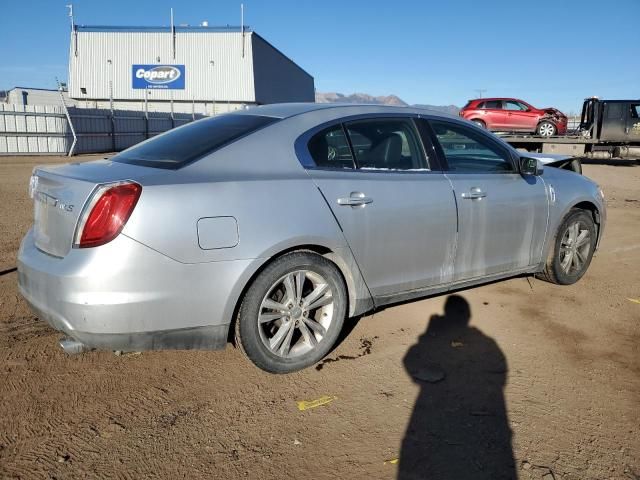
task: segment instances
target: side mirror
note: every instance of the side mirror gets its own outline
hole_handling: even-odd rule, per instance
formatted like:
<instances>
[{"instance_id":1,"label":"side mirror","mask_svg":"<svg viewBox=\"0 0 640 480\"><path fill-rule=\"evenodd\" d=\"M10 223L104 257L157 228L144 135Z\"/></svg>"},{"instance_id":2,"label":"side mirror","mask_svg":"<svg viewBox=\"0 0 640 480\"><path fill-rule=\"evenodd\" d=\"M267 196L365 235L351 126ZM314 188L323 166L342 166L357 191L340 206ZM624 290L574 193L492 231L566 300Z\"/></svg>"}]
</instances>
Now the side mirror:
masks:
<instances>
[{"instance_id":1,"label":"side mirror","mask_svg":"<svg viewBox=\"0 0 640 480\"><path fill-rule=\"evenodd\" d=\"M537 176L542 175L543 171L543 164L538 159L526 157L520 157L520 172L522 175Z\"/></svg>"}]
</instances>

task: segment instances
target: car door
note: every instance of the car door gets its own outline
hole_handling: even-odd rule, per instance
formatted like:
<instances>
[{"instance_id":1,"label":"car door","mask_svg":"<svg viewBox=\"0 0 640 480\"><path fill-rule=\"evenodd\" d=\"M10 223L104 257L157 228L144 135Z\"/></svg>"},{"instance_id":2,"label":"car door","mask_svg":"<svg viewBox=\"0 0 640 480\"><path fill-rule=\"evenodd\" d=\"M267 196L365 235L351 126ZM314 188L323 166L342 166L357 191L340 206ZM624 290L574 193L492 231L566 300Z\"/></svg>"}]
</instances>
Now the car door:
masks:
<instances>
[{"instance_id":1,"label":"car door","mask_svg":"<svg viewBox=\"0 0 640 480\"><path fill-rule=\"evenodd\" d=\"M600 132L600 140L616 142L626 141L628 137L627 124L629 115L628 110L628 105L626 102L614 101L607 101L603 103L602 124Z\"/></svg>"},{"instance_id":2,"label":"car door","mask_svg":"<svg viewBox=\"0 0 640 480\"><path fill-rule=\"evenodd\" d=\"M402 116L385 118L365 118L329 126L313 134L304 147L299 149L298 154L309 157L302 161L327 202L343 232L372 295L378 298L437 285L444 285L451 281L457 221L455 201L450 184L438 167L433 147L424 148L414 119Z\"/></svg>"},{"instance_id":3,"label":"car door","mask_svg":"<svg viewBox=\"0 0 640 480\"><path fill-rule=\"evenodd\" d=\"M531 132L535 131L537 124L538 114L530 110L523 104L514 100L503 100L502 107L506 115L505 123L505 127L507 130L518 131L526 131Z\"/></svg>"},{"instance_id":4,"label":"car door","mask_svg":"<svg viewBox=\"0 0 640 480\"><path fill-rule=\"evenodd\" d=\"M521 176L508 148L482 131L456 122L440 120L430 120L440 154L444 157L446 176L451 182L457 202L459 222L457 248L454 263L454 282L522 270L539 263L547 226L548 204L546 189L541 177Z\"/></svg>"},{"instance_id":5,"label":"car door","mask_svg":"<svg viewBox=\"0 0 640 480\"><path fill-rule=\"evenodd\" d=\"M502 100L488 100L484 102L483 114L481 118L484 122L487 128L487 129L495 131L504 129L506 124L506 113L502 109Z\"/></svg>"}]
</instances>

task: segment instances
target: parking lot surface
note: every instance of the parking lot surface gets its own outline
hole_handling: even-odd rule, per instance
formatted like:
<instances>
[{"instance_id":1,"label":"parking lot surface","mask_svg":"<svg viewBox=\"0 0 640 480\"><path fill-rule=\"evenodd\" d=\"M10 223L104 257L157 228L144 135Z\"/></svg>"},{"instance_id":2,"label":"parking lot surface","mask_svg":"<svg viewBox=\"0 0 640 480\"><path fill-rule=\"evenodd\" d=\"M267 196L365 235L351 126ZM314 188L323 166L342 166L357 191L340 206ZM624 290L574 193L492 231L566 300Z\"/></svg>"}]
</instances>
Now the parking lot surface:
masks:
<instances>
[{"instance_id":1,"label":"parking lot surface","mask_svg":"<svg viewBox=\"0 0 640 480\"><path fill-rule=\"evenodd\" d=\"M225 351L153 352L119 355L108 352L90 352L67 357L56 343L61 336L35 317L17 292L15 259L20 240L31 224L32 206L26 190L33 165L67 161L57 157L0 157L0 478L351 478L418 478L471 479L489 478L554 479L640 479L640 165L629 162L584 165L584 173L603 186L608 204L608 225L602 245L585 277L577 285L562 287L522 277L392 307L349 323L343 340L321 365L291 375L277 376L258 371L230 344Z\"/></svg>"}]
</instances>

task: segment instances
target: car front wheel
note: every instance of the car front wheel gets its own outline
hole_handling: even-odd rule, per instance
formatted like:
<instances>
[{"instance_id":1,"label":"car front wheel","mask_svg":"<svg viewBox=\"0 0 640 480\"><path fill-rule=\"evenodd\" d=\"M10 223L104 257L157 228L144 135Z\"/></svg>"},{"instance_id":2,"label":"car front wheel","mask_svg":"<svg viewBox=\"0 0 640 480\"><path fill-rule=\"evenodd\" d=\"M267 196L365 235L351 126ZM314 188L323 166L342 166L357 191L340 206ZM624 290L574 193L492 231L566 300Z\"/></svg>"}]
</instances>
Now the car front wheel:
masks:
<instances>
[{"instance_id":1,"label":"car front wheel","mask_svg":"<svg viewBox=\"0 0 640 480\"><path fill-rule=\"evenodd\" d=\"M557 129L555 125L551 122L547 121L544 121L539 123L536 129L536 133L541 136L545 137L549 137L554 135L557 133Z\"/></svg>"},{"instance_id":2,"label":"car front wheel","mask_svg":"<svg viewBox=\"0 0 640 480\"><path fill-rule=\"evenodd\" d=\"M553 249L542 272L537 276L542 279L556 284L569 285L577 282L587 271L594 253L597 237L596 227L590 212L582 210L572 210L565 218L558 230L554 242Z\"/></svg>"},{"instance_id":3,"label":"car front wheel","mask_svg":"<svg viewBox=\"0 0 640 480\"><path fill-rule=\"evenodd\" d=\"M240 307L235 330L236 344L256 366L271 373L288 373L305 368L321 360L332 348L343 325L347 303L346 288L341 273L335 265L325 258L312 252L292 252L276 259L259 274L248 289Z\"/></svg>"}]
</instances>

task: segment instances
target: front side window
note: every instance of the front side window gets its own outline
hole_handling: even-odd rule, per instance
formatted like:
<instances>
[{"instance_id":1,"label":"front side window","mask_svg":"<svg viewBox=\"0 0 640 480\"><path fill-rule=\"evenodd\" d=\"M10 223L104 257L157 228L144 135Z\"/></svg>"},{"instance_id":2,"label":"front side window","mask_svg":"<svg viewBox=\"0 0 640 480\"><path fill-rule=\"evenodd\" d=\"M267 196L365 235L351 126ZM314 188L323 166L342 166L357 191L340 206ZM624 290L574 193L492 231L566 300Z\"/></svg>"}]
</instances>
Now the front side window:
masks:
<instances>
[{"instance_id":1,"label":"front side window","mask_svg":"<svg viewBox=\"0 0 640 480\"><path fill-rule=\"evenodd\" d=\"M457 172L498 173L513 172L513 167L507 151L494 144L489 139L467 127L447 122L431 121L431 125L442 149L450 171Z\"/></svg>"},{"instance_id":2,"label":"front side window","mask_svg":"<svg viewBox=\"0 0 640 480\"><path fill-rule=\"evenodd\" d=\"M323 168L354 169L353 159L349 145L341 125L336 125L323 130L314 135L308 143L308 148L316 166Z\"/></svg>"},{"instance_id":3,"label":"front side window","mask_svg":"<svg viewBox=\"0 0 640 480\"><path fill-rule=\"evenodd\" d=\"M631 104L630 107L630 114L631 118L635 119L639 119L640 117L640 104Z\"/></svg>"},{"instance_id":4,"label":"front side window","mask_svg":"<svg viewBox=\"0 0 640 480\"><path fill-rule=\"evenodd\" d=\"M503 109L505 110L518 111L527 111L526 107L522 104L518 102L514 101L504 101L503 104Z\"/></svg>"},{"instance_id":5,"label":"front side window","mask_svg":"<svg viewBox=\"0 0 640 480\"><path fill-rule=\"evenodd\" d=\"M423 153L421 144L413 122L409 119L373 119L349 122L345 124L353 150L357 167L362 170L425 170L429 168Z\"/></svg>"}]
</instances>

